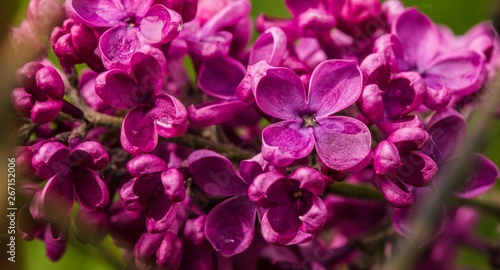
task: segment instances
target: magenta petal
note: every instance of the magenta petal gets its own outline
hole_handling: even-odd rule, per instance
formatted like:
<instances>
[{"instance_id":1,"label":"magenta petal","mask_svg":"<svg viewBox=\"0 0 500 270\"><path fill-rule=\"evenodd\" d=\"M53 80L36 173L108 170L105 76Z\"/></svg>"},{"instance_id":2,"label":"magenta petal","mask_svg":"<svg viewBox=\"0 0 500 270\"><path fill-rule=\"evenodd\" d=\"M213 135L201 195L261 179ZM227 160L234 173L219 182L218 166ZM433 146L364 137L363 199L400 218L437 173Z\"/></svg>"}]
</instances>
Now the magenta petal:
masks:
<instances>
[{"instance_id":1,"label":"magenta petal","mask_svg":"<svg viewBox=\"0 0 500 270\"><path fill-rule=\"evenodd\" d=\"M391 174L395 173L402 164L403 164L400 158L399 152L396 146L392 143L385 140L380 142L377 146L374 151L374 155L373 164L374 169L377 174Z\"/></svg>"},{"instance_id":2,"label":"magenta petal","mask_svg":"<svg viewBox=\"0 0 500 270\"><path fill-rule=\"evenodd\" d=\"M37 86L49 97L56 100L61 100L64 96L64 83L62 79L57 70L50 66L46 66L38 71L36 74L36 78Z\"/></svg>"},{"instance_id":3,"label":"magenta petal","mask_svg":"<svg viewBox=\"0 0 500 270\"><path fill-rule=\"evenodd\" d=\"M439 34L437 29L433 23L428 17L421 13L416 9L410 8L400 15L393 26L393 32L399 39L404 48L406 61L407 61L412 65L420 69L424 69L426 66L435 56L439 47Z\"/></svg>"},{"instance_id":4,"label":"magenta petal","mask_svg":"<svg viewBox=\"0 0 500 270\"><path fill-rule=\"evenodd\" d=\"M431 158L424 154L416 151L408 152L400 154L401 160L403 164L398 170L397 174L403 182L416 187L421 187L426 186L430 184L432 179L436 173L438 168L435 162Z\"/></svg>"},{"instance_id":5,"label":"magenta petal","mask_svg":"<svg viewBox=\"0 0 500 270\"><path fill-rule=\"evenodd\" d=\"M75 191L76 197L81 206L90 211L102 210L106 207L109 202L109 193L105 184L96 172L86 169L77 169L79 170L72 171L70 175L75 184Z\"/></svg>"},{"instance_id":6,"label":"magenta petal","mask_svg":"<svg viewBox=\"0 0 500 270\"><path fill-rule=\"evenodd\" d=\"M395 207L402 208L410 206L413 204L413 200L412 193L408 190L406 186L398 180L392 180L384 176L382 177L377 177L379 187L384 197L389 203Z\"/></svg>"},{"instance_id":7,"label":"magenta petal","mask_svg":"<svg viewBox=\"0 0 500 270\"><path fill-rule=\"evenodd\" d=\"M148 232L153 233L158 233L163 232L169 228L174 222L176 217L176 207L164 193L163 195L163 189L160 189L160 192L157 193L153 201L149 207L146 212L146 223Z\"/></svg>"},{"instance_id":8,"label":"magenta petal","mask_svg":"<svg viewBox=\"0 0 500 270\"><path fill-rule=\"evenodd\" d=\"M183 134L187 129L187 110L181 102L175 98L169 95L161 93L154 97L154 106L150 112L149 116L154 122L157 131L159 135L163 137L168 138L179 136Z\"/></svg>"},{"instance_id":9,"label":"magenta petal","mask_svg":"<svg viewBox=\"0 0 500 270\"><path fill-rule=\"evenodd\" d=\"M315 140L311 129L307 128L303 128L301 122L289 121L283 121L271 125L265 128L262 133L262 154L263 158L278 166L286 166L292 163L295 159L299 159L307 156L311 152L314 147Z\"/></svg>"},{"instance_id":10,"label":"magenta petal","mask_svg":"<svg viewBox=\"0 0 500 270\"><path fill-rule=\"evenodd\" d=\"M481 55L473 51L464 51L460 52L452 53L440 56L430 64L424 75L426 83L431 87L439 89L440 87L444 87L450 90L455 94L460 95L468 95L477 91L484 81L485 77L484 57Z\"/></svg>"},{"instance_id":11,"label":"magenta petal","mask_svg":"<svg viewBox=\"0 0 500 270\"><path fill-rule=\"evenodd\" d=\"M239 100L234 100L230 101L216 101L204 103L196 107L193 105L189 106L188 109L189 121L192 126L197 127L204 127L219 124L225 122L234 118L236 114L243 110L248 108L248 104L245 103Z\"/></svg>"},{"instance_id":12,"label":"magenta petal","mask_svg":"<svg viewBox=\"0 0 500 270\"><path fill-rule=\"evenodd\" d=\"M434 86L432 87L428 86L427 89L427 94L426 98L424 102L425 106L426 106L432 110L434 110L438 111L443 109L447 107L450 102L452 98L452 92L445 87L444 86L438 87L440 86Z\"/></svg>"},{"instance_id":13,"label":"magenta petal","mask_svg":"<svg viewBox=\"0 0 500 270\"><path fill-rule=\"evenodd\" d=\"M57 117L63 106L63 101L59 100L49 100L45 101L36 101L34 105L31 110L31 119L33 123L45 123L53 121Z\"/></svg>"},{"instance_id":14,"label":"magenta petal","mask_svg":"<svg viewBox=\"0 0 500 270\"><path fill-rule=\"evenodd\" d=\"M253 65L260 61L264 60L268 62L271 66L278 66L284 58L287 51L287 39L286 35L281 28L277 27L271 27L259 36L255 42L253 48L250 52L249 59L249 65Z\"/></svg>"},{"instance_id":15,"label":"magenta petal","mask_svg":"<svg viewBox=\"0 0 500 270\"><path fill-rule=\"evenodd\" d=\"M468 180L466 184L460 188L460 189L456 194L461 197L468 199L476 197L484 193L490 189L495 185L496 180L500 175L499 170L496 164L490 160L484 155L476 154L475 159L475 164L472 177Z\"/></svg>"},{"instance_id":16,"label":"magenta petal","mask_svg":"<svg viewBox=\"0 0 500 270\"><path fill-rule=\"evenodd\" d=\"M156 156L149 154L146 154L135 157L127 163L126 167L129 173L133 176L137 177L145 174L149 174L157 172L161 172L167 170L167 164L160 158Z\"/></svg>"},{"instance_id":17,"label":"magenta petal","mask_svg":"<svg viewBox=\"0 0 500 270\"><path fill-rule=\"evenodd\" d=\"M45 242L46 250L46 256L53 261L59 260L64 254L66 250L66 245L68 241L69 235L70 219L66 217L48 224L45 229L43 237L43 241Z\"/></svg>"},{"instance_id":18,"label":"magenta petal","mask_svg":"<svg viewBox=\"0 0 500 270\"><path fill-rule=\"evenodd\" d=\"M106 31L99 39L99 49L100 49L104 66L108 69L118 68L126 70L129 65L130 59L134 52L138 51L144 44L138 37L138 30L135 28L128 28L123 25L119 25Z\"/></svg>"},{"instance_id":19,"label":"magenta petal","mask_svg":"<svg viewBox=\"0 0 500 270\"><path fill-rule=\"evenodd\" d=\"M324 225L326 221L328 212L322 200L318 197L312 197L312 205L308 211L304 214L299 217L302 222L300 226L300 230L307 233L315 233L319 231Z\"/></svg>"},{"instance_id":20,"label":"magenta petal","mask_svg":"<svg viewBox=\"0 0 500 270\"><path fill-rule=\"evenodd\" d=\"M170 42L178 36L182 28L182 18L177 12L168 9L162 5L155 5L150 8L145 16L140 23L140 33L142 36L148 43L153 44Z\"/></svg>"},{"instance_id":21,"label":"magenta petal","mask_svg":"<svg viewBox=\"0 0 500 270\"><path fill-rule=\"evenodd\" d=\"M73 179L71 179L71 175L65 172L61 172L49 179L42 192L41 197L43 201L43 208L45 211L45 218L50 220L51 219L58 219L68 217L73 207L74 200Z\"/></svg>"},{"instance_id":22,"label":"magenta petal","mask_svg":"<svg viewBox=\"0 0 500 270\"><path fill-rule=\"evenodd\" d=\"M256 102L260 109L270 116L288 120L295 119L299 119L299 112L306 109L306 94L303 84L298 75L296 75L291 69L279 67L281 68L272 68L268 69L265 75L258 82L256 86L254 95L255 95Z\"/></svg>"},{"instance_id":23,"label":"magenta petal","mask_svg":"<svg viewBox=\"0 0 500 270\"><path fill-rule=\"evenodd\" d=\"M429 134L430 138L422 151L424 153L434 159L438 165L440 164L453 156L464 141L466 137L467 131L466 123L464 117L456 111L452 109L446 109L433 115L426 129Z\"/></svg>"},{"instance_id":24,"label":"magenta petal","mask_svg":"<svg viewBox=\"0 0 500 270\"><path fill-rule=\"evenodd\" d=\"M254 237L254 232L256 213L256 208L249 200L247 196L231 198L219 204L213 209L208 214L205 225L205 234L207 238L217 251L221 252L226 256L231 256L242 252L248 248L252 242Z\"/></svg>"},{"instance_id":25,"label":"magenta petal","mask_svg":"<svg viewBox=\"0 0 500 270\"><path fill-rule=\"evenodd\" d=\"M263 238L268 242L274 244L279 244L283 245L288 243L295 238L299 229L301 221L300 222L297 206L290 201L283 201L283 202L267 210L263 216L261 222L261 229Z\"/></svg>"},{"instance_id":26,"label":"magenta petal","mask_svg":"<svg viewBox=\"0 0 500 270\"><path fill-rule=\"evenodd\" d=\"M245 1L238 0L238 1L227 2L223 5L221 9L219 10L204 23L202 30L202 35L207 36L212 35L216 33L222 29L227 28L236 24L244 18L249 15L250 9L250 2L245 0Z\"/></svg>"},{"instance_id":27,"label":"magenta petal","mask_svg":"<svg viewBox=\"0 0 500 270\"><path fill-rule=\"evenodd\" d=\"M175 233L167 231L162 242L161 243L156 252L156 265L161 269L178 269L180 265L182 257L183 251L183 247L182 242L179 236Z\"/></svg>"},{"instance_id":28,"label":"magenta petal","mask_svg":"<svg viewBox=\"0 0 500 270\"><path fill-rule=\"evenodd\" d=\"M384 106L382 96L383 92L380 89L376 84L370 84L365 87L363 91L361 96L357 102L357 104L363 116L364 116L371 121L377 122L383 119L384 115Z\"/></svg>"},{"instance_id":29,"label":"magenta petal","mask_svg":"<svg viewBox=\"0 0 500 270\"><path fill-rule=\"evenodd\" d=\"M338 170L346 170L358 164L369 155L371 147L371 136L367 126L358 120L349 117L337 116L331 116L318 120L319 126L314 128L314 135L316 142L316 151L323 162L330 168Z\"/></svg>"},{"instance_id":30,"label":"magenta petal","mask_svg":"<svg viewBox=\"0 0 500 270\"><path fill-rule=\"evenodd\" d=\"M150 118L148 109L144 107L139 107L132 110L126 115L122 125L120 138L123 149L134 155L141 153L146 153L152 151L156 146L158 141L158 137L154 121Z\"/></svg>"},{"instance_id":31,"label":"magenta petal","mask_svg":"<svg viewBox=\"0 0 500 270\"><path fill-rule=\"evenodd\" d=\"M181 172L175 168L171 168L161 173L161 179L165 193L170 200L174 202L182 202L186 196L186 192L184 186L184 178Z\"/></svg>"},{"instance_id":32,"label":"magenta petal","mask_svg":"<svg viewBox=\"0 0 500 270\"><path fill-rule=\"evenodd\" d=\"M109 0L102 0L98 1L90 0L69 0L65 2L67 6L70 11L74 11L77 18L86 24L91 26L102 27L107 27L115 25L121 21L127 18L128 15L124 9L118 5L117 6L117 1Z\"/></svg>"},{"instance_id":33,"label":"magenta petal","mask_svg":"<svg viewBox=\"0 0 500 270\"><path fill-rule=\"evenodd\" d=\"M239 62L229 57L220 57L208 60L204 62L200 69L198 77L198 85L204 92L214 97L222 99L234 99L236 94L236 90L246 73L245 67Z\"/></svg>"},{"instance_id":34,"label":"magenta petal","mask_svg":"<svg viewBox=\"0 0 500 270\"><path fill-rule=\"evenodd\" d=\"M188 168L194 182L206 193L213 196L223 196L246 195L248 187L228 159L210 150L199 150L192 153L188 158Z\"/></svg>"},{"instance_id":35,"label":"magenta petal","mask_svg":"<svg viewBox=\"0 0 500 270\"><path fill-rule=\"evenodd\" d=\"M69 151L66 146L58 142L49 142L42 145L35 153L31 161L34 169L35 169L37 174L43 179L48 179L53 177L58 173L68 170L69 166Z\"/></svg>"},{"instance_id":36,"label":"magenta petal","mask_svg":"<svg viewBox=\"0 0 500 270\"><path fill-rule=\"evenodd\" d=\"M270 207L280 200L279 196L268 197L268 191L272 185L281 180L285 180L287 178L283 174L275 172L267 172L257 176L249 187L248 192L249 199L255 204L260 207ZM288 192L283 189L279 189L285 193Z\"/></svg>"},{"instance_id":37,"label":"magenta petal","mask_svg":"<svg viewBox=\"0 0 500 270\"><path fill-rule=\"evenodd\" d=\"M144 102L159 92L164 82L167 70L166 60L164 54L158 49L147 46L142 48L140 52L134 53L130 62L131 66L131 70L135 78L140 89L133 89L137 92L130 93L138 100L142 99ZM144 90L144 93L137 93L138 90Z\"/></svg>"},{"instance_id":38,"label":"magenta petal","mask_svg":"<svg viewBox=\"0 0 500 270\"><path fill-rule=\"evenodd\" d=\"M314 169L306 167L300 167L289 177L300 182L300 188L311 192L314 196L318 196L324 192L325 186L325 182L322 174L318 171Z\"/></svg>"},{"instance_id":39,"label":"magenta petal","mask_svg":"<svg viewBox=\"0 0 500 270\"><path fill-rule=\"evenodd\" d=\"M385 85L389 78L391 74L390 66L386 57L383 53L372 53L365 58L360 65L360 69L365 77L365 85L375 84L379 85L384 88Z\"/></svg>"},{"instance_id":40,"label":"magenta petal","mask_svg":"<svg viewBox=\"0 0 500 270\"><path fill-rule=\"evenodd\" d=\"M388 137L387 140L395 145L399 151L410 151L420 149L426 143L429 138L429 134L424 130L420 128L415 128L409 127L407 128L402 128L397 130Z\"/></svg>"},{"instance_id":41,"label":"magenta petal","mask_svg":"<svg viewBox=\"0 0 500 270\"><path fill-rule=\"evenodd\" d=\"M82 167L85 167L95 171L101 170L105 168L109 161L109 155L101 144L97 142L91 141L81 143L71 150L70 157L72 162Z\"/></svg>"},{"instance_id":42,"label":"magenta petal","mask_svg":"<svg viewBox=\"0 0 500 270\"><path fill-rule=\"evenodd\" d=\"M145 88L137 85L135 81L125 72L120 70L112 70L100 74L96 79L95 91L104 102L117 109L124 110L129 110L141 104L149 99L153 95Z\"/></svg>"},{"instance_id":43,"label":"magenta petal","mask_svg":"<svg viewBox=\"0 0 500 270\"><path fill-rule=\"evenodd\" d=\"M319 6L321 2L322 1L316 0L309 1L297 0L285 0L285 4L289 11L295 16L302 14L302 13L311 8L315 8Z\"/></svg>"},{"instance_id":44,"label":"magenta petal","mask_svg":"<svg viewBox=\"0 0 500 270\"><path fill-rule=\"evenodd\" d=\"M136 181L140 181L139 178L132 178L132 179L125 183L123 185L120 190L120 198L124 208L130 211L139 211L144 210L145 206L144 204L143 206L141 199L134 189Z\"/></svg>"},{"instance_id":45,"label":"magenta petal","mask_svg":"<svg viewBox=\"0 0 500 270\"><path fill-rule=\"evenodd\" d=\"M308 101L311 109L319 116L325 116L339 111L353 104L361 94L363 86L363 78L361 72L354 61L340 60L328 60L323 62L313 71L310 82Z\"/></svg>"},{"instance_id":46,"label":"magenta petal","mask_svg":"<svg viewBox=\"0 0 500 270\"><path fill-rule=\"evenodd\" d=\"M162 233L152 233L144 232L140 237L134 247L134 251L135 263L139 266L140 264L144 268L148 267L145 262L150 261L157 251L161 244L163 240L165 235Z\"/></svg>"},{"instance_id":47,"label":"magenta petal","mask_svg":"<svg viewBox=\"0 0 500 270\"><path fill-rule=\"evenodd\" d=\"M397 117L401 115L405 115L417 109L423 102L426 96L427 90L426 84L420 75L415 72L403 72L394 76L389 82L383 96L384 105L387 112L390 117Z\"/></svg>"},{"instance_id":48,"label":"magenta petal","mask_svg":"<svg viewBox=\"0 0 500 270\"><path fill-rule=\"evenodd\" d=\"M383 132L387 134L390 134L398 130L398 129L410 127L423 128L423 123L422 123L417 115L407 115L409 116L405 116L398 119L385 119L382 121L376 123L377 127Z\"/></svg>"},{"instance_id":49,"label":"magenta petal","mask_svg":"<svg viewBox=\"0 0 500 270\"><path fill-rule=\"evenodd\" d=\"M15 88L12 92L11 94L11 98L13 103L13 106L16 111L20 116L28 118L31 116L31 110L34 104L33 96L31 94L27 93L25 89L23 88Z\"/></svg>"}]
</instances>

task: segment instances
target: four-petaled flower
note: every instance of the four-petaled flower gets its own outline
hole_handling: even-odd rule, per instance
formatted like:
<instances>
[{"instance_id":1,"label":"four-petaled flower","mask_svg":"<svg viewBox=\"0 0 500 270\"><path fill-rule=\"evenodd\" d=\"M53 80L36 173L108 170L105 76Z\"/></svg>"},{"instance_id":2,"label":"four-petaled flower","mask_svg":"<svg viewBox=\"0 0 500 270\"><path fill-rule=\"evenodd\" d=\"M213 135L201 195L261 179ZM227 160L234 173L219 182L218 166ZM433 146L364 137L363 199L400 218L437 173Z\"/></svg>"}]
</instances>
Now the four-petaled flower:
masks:
<instances>
[{"instance_id":1,"label":"four-petaled flower","mask_svg":"<svg viewBox=\"0 0 500 270\"><path fill-rule=\"evenodd\" d=\"M350 117L329 115L338 112L354 103L362 92L362 75L355 62L340 60L330 60L322 63L315 69L312 75L307 95L299 76L289 69L285 68L269 68L264 76L258 82L254 93L257 105L267 114L277 118L287 120L272 124L263 130L262 136L263 140L262 153L264 158L279 166L286 166L290 164L296 159L305 158L315 147L319 156L327 166L337 170L345 170L350 169L363 162L369 157L371 140L370 133L366 125L359 121Z\"/></svg>"}]
</instances>

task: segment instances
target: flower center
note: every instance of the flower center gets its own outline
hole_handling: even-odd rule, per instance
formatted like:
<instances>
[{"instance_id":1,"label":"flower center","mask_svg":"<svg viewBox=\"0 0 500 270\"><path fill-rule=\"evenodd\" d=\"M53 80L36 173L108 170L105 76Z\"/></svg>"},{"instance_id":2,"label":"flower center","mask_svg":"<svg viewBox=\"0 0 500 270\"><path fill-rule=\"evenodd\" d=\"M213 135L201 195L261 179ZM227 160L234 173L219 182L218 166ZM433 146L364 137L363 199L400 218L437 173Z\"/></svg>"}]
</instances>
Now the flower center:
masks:
<instances>
[{"instance_id":1,"label":"flower center","mask_svg":"<svg viewBox=\"0 0 500 270\"><path fill-rule=\"evenodd\" d=\"M136 18L134 17L129 17L123 21L127 25L127 29L129 29L133 28L137 25L136 22Z\"/></svg>"},{"instance_id":2,"label":"flower center","mask_svg":"<svg viewBox=\"0 0 500 270\"><path fill-rule=\"evenodd\" d=\"M294 198L296 199L302 196L302 192L303 191L299 190L298 191L293 193Z\"/></svg>"},{"instance_id":3,"label":"flower center","mask_svg":"<svg viewBox=\"0 0 500 270\"><path fill-rule=\"evenodd\" d=\"M317 123L314 117L316 116L314 115L302 115L301 117L303 120L303 127L313 127L317 126Z\"/></svg>"}]
</instances>

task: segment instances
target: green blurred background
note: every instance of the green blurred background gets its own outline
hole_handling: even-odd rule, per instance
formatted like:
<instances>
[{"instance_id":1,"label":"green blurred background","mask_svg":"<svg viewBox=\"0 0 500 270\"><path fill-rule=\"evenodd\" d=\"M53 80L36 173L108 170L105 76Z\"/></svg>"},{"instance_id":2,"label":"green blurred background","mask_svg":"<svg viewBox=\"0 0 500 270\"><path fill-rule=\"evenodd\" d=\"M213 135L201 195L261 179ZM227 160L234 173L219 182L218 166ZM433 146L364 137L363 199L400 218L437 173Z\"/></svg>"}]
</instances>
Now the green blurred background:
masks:
<instances>
[{"instance_id":1,"label":"green blurred background","mask_svg":"<svg viewBox=\"0 0 500 270\"><path fill-rule=\"evenodd\" d=\"M4 266L4 262L0 263L1 269L17 269L38 270L42 269L65 270L69 269L76 270L88 270L113 269L117 268L115 263L121 261L121 252L113 246L111 241L108 237L100 246L87 246L79 244L73 241L62 260L56 263L52 263L46 259L44 245L40 241L26 242L18 240L18 260L14 268L12 264ZM404 3L408 6L418 6L419 9L427 14L437 22L448 25L458 34L464 33L468 28L481 21L487 20L497 14L500 2L496 0L405 0ZM2 0L0 4L0 37L5 37L11 26L17 26L25 17L28 0ZM253 7L252 12L253 17L262 12L274 16L289 17L282 0L252 0ZM487 262L487 257L471 250L462 249L458 260L460 265L470 267L474 269L489 269ZM485 154L500 165L500 121L496 120L491 127L490 139L487 143ZM500 235L497 228L498 224L496 219L484 215L476 231L485 238L498 240ZM495 191L500 193L500 187ZM72 240L76 238L72 235Z\"/></svg>"}]
</instances>

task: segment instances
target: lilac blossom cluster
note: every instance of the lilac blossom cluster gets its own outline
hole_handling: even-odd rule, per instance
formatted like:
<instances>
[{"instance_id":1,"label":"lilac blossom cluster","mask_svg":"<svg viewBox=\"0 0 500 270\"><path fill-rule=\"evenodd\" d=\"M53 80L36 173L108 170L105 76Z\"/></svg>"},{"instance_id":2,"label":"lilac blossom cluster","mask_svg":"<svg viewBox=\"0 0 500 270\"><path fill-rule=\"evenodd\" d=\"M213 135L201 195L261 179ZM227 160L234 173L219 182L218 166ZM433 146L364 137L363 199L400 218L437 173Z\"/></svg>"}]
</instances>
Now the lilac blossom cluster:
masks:
<instances>
[{"instance_id":1,"label":"lilac blossom cluster","mask_svg":"<svg viewBox=\"0 0 500 270\"><path fill-rule=\"evenodd\" d=\"M81 243L96 243L110 235L130 268L151 269L329 269L356 262L366 250L362 236L392 227L401 236L409 234L409 221L416 207L444 181L446 166L456 158L467 136L466 114L475 109L475 101L500 64L500 42L490 22L481 23L459 37L415 8L404 7L399 1L323 0L284 0L291 18L283 19L259 15L255 21L258 36L253 42L250 0L65 0L31 0L26 21L13 31L13 45L34 51L37 58L17 71L18 88L12 90L12 104L20 116L29 119L29 132L18 150L18 163L23 169L25 201L18 229L25 241L37 238L45 243L49 259L56 261L64 255L72 227ZM445 210L440 229L435 232L418 267L422 269L452 269L457 246L478 242L472 232L476 213L473 209L457 206ZM500 174L496 165L484 156L477 153L470 178L455 194L468 200L492 188ZM384 202L334 195L338 182L354 187L367 186L383 195ZM59 61L53 64L47 57L50 49ZM382 245L392 245L388 239L396 236L386 233ZM447 249L447 256L432 256L441 249Z\"/></svg>"}]
</instances>

